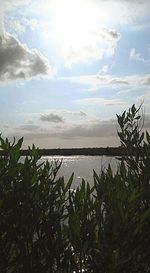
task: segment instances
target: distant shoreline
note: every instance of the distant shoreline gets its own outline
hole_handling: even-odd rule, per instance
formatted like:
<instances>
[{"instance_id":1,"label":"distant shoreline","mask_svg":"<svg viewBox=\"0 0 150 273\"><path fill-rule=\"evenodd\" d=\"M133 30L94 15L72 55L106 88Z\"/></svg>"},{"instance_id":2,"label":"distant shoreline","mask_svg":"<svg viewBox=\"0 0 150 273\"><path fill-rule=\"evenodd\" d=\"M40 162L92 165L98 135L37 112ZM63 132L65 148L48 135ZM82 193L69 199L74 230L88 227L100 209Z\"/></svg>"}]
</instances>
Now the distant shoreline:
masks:
<instances>
[{"instance_id":1,"label":"distant shoreline","mask_svg":"<svg viewBox=\"0 0 150 273\"><path fill-rule=\"evenodd\" d=\"M51 149L39 149L39 154L42 156L73 156L77 155L92 156L100 156L104 155L111 156L121 156L125 154L124 150L120 147L103 147L97 148L69 148ZM26 150L21 150L21 154L22 156L26 156L30 154L30 150L24 149ZM0 155L5 155L3 151L1 149L0 151Z\"/></svg>"}]
</instances>

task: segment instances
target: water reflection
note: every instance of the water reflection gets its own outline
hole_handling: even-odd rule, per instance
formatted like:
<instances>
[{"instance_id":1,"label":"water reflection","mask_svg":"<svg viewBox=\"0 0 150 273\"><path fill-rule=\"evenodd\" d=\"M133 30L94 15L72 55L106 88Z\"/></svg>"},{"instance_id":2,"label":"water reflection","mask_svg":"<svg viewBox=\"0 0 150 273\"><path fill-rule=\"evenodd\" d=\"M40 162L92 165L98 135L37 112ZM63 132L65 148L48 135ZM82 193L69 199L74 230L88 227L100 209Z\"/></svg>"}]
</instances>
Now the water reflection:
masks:
<instances>
[{"instance_id":1,"label":"water reflection","mask_svg":"<svg viewBox=\"0 0 150 273\"><path fill-rule=\"evenodd\" d=\"M75 186L75 187L81 183L82 178L83 178L91 184L93 183L93 168L97 173L99 175L102 169L106 169L109 163L111 166L113 171L115 171L117 167L118 163L118 161L115 157L101 156L51 156L53 157L47 156L43 156L40 161L44 161L46 160L50 161L55 160L62 160L62 165L59 171L58 175L60 176L64 176L67 181L73 172L74 172L74 179L73 186Z\"/></svg>"}]
</instances>

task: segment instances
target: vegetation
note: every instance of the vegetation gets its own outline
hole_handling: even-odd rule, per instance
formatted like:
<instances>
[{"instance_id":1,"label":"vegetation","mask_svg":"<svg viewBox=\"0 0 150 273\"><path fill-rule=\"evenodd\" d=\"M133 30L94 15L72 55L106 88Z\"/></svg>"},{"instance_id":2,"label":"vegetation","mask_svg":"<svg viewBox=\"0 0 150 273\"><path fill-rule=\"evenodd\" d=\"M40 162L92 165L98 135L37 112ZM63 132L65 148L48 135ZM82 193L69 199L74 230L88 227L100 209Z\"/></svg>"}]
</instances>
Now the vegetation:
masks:
<instances>
[{"instance_id":1,"label":"vegetation","mask_svg":"<svg viewBox=\"0 0 150 273\"><path fill-rule=\"evenodd\" d=\"M100 148L97 147L93 148L65 148L60 149L56 148L57 149L39 149L39 155L44 156L51 156L55 155L64 156L81 155L90 156L100 156L104 155L113 156L121 156L125 154L125 149L124 151L123 147L98 147ZM29 150L21 150L21 154L22 156L26 156L29 155ZM0 150L0 155L5 155L5 151L4 150Z\"/></svg>"},{"instance_id":2,"label":"vegetation","mask_svg":"<svg viewBox=\"0 0 150 273\"><path fill-rule=\"evenodd\" d=\"M150 241L150 136L148 132L144 134L140 127L140 120L139 110L134 105L127 111L117 117L120 128L118 133L123 148L126 152L126 156L122 157L117 172L114 174L110 166L98 176L94 170L94 187L91 186L83 180L80 186L75 190L71 190L73 174L67 183L63 177L57 178L57 172L60 167L61 163L57 162L39 164L39 151L33 146L29 151L29 155L25 157L24 163L20 160L22 139L11 144L8 140L0 138L1 148L5 153L0 158L0 273L46 273L50 272L71 273L75 272L106 273L150 273L150 253L149 249Z\"/></svg>"}]
</instances>

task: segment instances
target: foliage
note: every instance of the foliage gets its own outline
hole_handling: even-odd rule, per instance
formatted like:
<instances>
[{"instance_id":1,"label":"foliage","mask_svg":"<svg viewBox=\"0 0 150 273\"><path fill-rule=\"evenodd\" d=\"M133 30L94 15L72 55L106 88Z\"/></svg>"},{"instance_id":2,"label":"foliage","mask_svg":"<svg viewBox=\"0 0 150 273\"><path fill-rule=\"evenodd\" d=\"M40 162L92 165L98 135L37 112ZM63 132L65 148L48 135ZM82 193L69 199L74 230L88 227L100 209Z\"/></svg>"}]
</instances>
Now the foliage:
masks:
<instances>
[{"instance_id":1,"label":"foliage","mask_svg":"<svg viewBox=\"0 0 150 273\"><path fill-rule=\"evenodd\" d=\"M121 158L116 174L112 170L110 165L106 171L102 170L99 176L94 170L93 177L95 186L91 186L83 180L80 186L72 190L73 173L67 183L62 176L58 178L57 174L62 162L51 162L39 163L39 151L33 146L29 151L29 155L22 159L21 152L22 139L11 144L7 139L0 138L0 146L4 153L0 158L0 273L43 273L54 272L71 273L75 272L104 273L142 273L150 272L150 253L149 249L150 241L150 136L148 132L144 133L140 127L141 118L139 113L141 108L136 109L134 104L129 110L121 115L117 115L118 123L120 127L119 136L126 155Z\"/></svg>"}]
</instances>

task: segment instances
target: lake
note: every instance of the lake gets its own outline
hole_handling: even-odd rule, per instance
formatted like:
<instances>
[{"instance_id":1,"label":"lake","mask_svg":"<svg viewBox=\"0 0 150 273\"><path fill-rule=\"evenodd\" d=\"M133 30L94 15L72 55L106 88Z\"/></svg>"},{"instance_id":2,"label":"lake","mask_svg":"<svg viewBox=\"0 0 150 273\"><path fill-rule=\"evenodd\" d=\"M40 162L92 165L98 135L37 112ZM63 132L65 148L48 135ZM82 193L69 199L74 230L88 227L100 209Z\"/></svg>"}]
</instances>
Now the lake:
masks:
<instances>
[{"instance_id":1,"label":"lake","mask_svg":"<svg viewBox=\"0 0 150 273\"><path fill-rule=\"evenodd\" d=\"M59 176L64 176L66 180L66 182L74 171L74 176L73 187L77 187L81 182L82 178L83 178L91 184L93 183L93 169L98 173L96 174L100 174L101 170L107 168L109 163L111 166L113 171L117 170L118 161L115 156L109 157L111 156L42 156L40 160L40 161L44 161L49 160L47 161L58 160L62 160L62 165L58 173Z\"/></svg>"}]
</instances>

